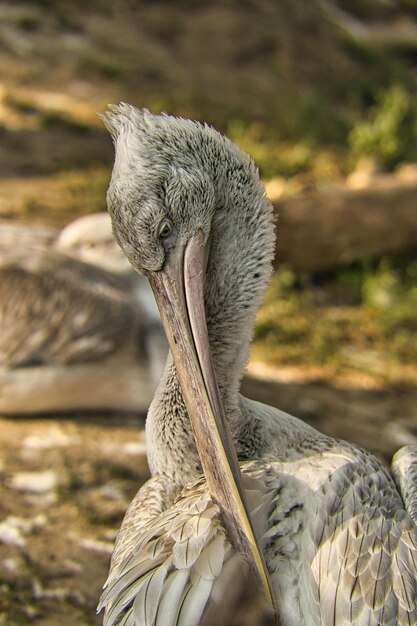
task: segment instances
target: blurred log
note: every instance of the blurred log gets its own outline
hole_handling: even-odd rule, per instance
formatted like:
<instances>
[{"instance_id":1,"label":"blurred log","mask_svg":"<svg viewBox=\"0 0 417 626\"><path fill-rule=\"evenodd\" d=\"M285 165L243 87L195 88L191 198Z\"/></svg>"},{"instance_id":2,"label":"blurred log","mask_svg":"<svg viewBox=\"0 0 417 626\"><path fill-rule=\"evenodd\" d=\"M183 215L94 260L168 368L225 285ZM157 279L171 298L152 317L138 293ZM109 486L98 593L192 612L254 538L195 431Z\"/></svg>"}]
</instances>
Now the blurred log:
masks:
<instances>
[{"instance_id":1,"label":"blurred log","mask_svg":"<svg viewBox=\"0 0 417 626\"><path fill-rule=\"evenodd\" d=\"M329 21L336 25L350 37L359 43L370 47L393 48L415 50L417 47L417 24L415 19L405 11L399 14L395 15L395 8L392 16L385 15L385 20L376 18L364 20L354 14L342 9L333 2L322 0L321 6Z\"/></svg>"},{"instance_id":2,"label":"blurred log","mask_svg":"<svg viewBox=\"0 0 417 626\"><path fill-rule=\"evenodd\" d=\"M283 198L274 203L278 219L276 267L284 263L297 272L317 272L324 271L365 258L379 257L387 253L396 253L417 249L417 180L404 181L395 175L381 177L384 181L363 189L356 189L335 187L325 191L314 190L300 193L293 197Z\"/></svg>"}]
</instances>

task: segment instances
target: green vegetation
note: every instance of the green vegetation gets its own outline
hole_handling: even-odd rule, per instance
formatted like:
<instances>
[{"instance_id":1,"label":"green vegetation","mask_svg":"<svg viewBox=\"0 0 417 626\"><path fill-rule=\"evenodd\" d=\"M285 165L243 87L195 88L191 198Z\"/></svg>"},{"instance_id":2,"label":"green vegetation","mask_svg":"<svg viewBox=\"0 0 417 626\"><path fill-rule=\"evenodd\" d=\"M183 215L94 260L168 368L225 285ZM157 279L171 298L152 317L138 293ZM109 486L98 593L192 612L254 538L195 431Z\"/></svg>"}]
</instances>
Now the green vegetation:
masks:
<instances>
[{"instance_id":1,"label":"green vegetation","mask_svg":"<svg viewBox=\"0 0 417 626\"><path fill-rule=\"evenodd\" d=\"M323 284L311 284L300 287L294 274L286 269L278 270L273 277L264 305L258 316L255 333L253 356L266 361L273 365L288 366L318 366L328 368L341 375L351 372L361 373L384 382L396 382L408 380L417 380L417 344L415 340L417 329L417 262L400 259L384 259L374 266L368 263L346 270L339 270Z\"/></svg>"},{"instance_id":2,"label":"green vegetation","mask_svg":"<svg viewBox=\"0 0 417 626\"><path fill-rule=\"evenodd\" d=\"M270 135L267 130L259 122L248 126L240 120L235 119L228 124L227 131L228 136L241 147L241 149L250 154L258 166L264 179L269 179L275 176L291 177L300 173L309 171L314 168L314 161L317 155L306 141L292 142L284 142Z\"/></svg>"},{"instance_id":3,"label":"green vegetation","mask_svg":"<svg viewBox=\"0 0 417 626\"><path fill-rule=\"evenodd\" d=\"M241 148L250 154L258 165L262 175L266 180L276 176L290 177L300 175L306 176L315 183L336 178L353 171L361 157L371 157L380 168L389 171L394 170L400 163L417 161L417 101L412 92L403 85L397 83L384 90L376 90L369 105L358 109L354 107L346 115L343 126L334 123L332 133L332 114L323 104L323 109L329 117L325 138L316 124L312 126L311 116L299 114L297 133L300 138L283 138L278 131L272 133L260 122L246 124L241 120L236 119L228 123L227 133ZM319 99L313 109L319 109Z\"/></svg>"},{"instance_id":4,"label":"green vegetation","mask_svg":"<svg viewBox=\"0 0 417 626\"><path fill-rule=\"evenodd\" d=\"M391 169L403 161L412 161L417 159L417 106L413 97L403 86L395 85L386 91L380 93L375 104L370 109L368 114L352 128L349 134L349 143L352 155L356 157L365 155L374 157L377 162L388 169Z\"/></svg>"}]
</instances>

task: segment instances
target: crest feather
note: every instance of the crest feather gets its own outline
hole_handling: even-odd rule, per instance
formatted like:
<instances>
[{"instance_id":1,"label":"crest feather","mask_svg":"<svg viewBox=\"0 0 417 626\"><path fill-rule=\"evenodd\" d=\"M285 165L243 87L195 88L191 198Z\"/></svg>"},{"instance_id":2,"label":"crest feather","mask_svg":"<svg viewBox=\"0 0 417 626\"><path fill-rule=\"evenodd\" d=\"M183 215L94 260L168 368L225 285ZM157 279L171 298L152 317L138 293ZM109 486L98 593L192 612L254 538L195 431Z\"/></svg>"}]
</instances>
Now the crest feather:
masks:
<instances>
[{"instance_id":1,"label":"crest feather","mask_svg":"<svg viewBox=\"0 0 417 626\"><path fill-rule=\"evenodd\" d=\"M119 104L108 104L108 110L103 113L98 113L98 115L103 122L106 128L109 132L114 142L116 141L122 129L129 126L134 125L138 128L142 125L146 117L150 115L149 111L146 109L140 109L124 102L120 102Z\"/></svg>"}]
</instances>

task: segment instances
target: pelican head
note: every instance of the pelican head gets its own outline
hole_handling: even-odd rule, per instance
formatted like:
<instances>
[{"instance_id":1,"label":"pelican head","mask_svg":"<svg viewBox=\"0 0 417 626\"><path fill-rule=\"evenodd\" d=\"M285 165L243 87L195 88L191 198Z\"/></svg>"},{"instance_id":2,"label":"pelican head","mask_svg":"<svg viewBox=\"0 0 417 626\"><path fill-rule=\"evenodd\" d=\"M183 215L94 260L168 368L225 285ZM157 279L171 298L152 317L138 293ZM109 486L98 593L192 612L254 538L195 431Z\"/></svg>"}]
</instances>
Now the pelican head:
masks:
<instances>
[{"instance_id":1,"label":"pelican head","mask_svg":"<svg viewBox=\"0 0 417 626\"><path fill-rule=\"evenodd\" d=\"M265 204L264 192L252 161L227 139L209 127L192 121L163 115L158 116L125 104L114 106L102 117L115 142L115 161L107 197L115 237L134 268L148 278L156 298L170 346L203 469L211 495L221 508L225 525L235 546L247 555L264 586L266 594L272 600L270 586L263 558L248 515L235 448L229 429L210 349L212 343L206 317L212 322L212 311L207 312L207 299L214 300L216 294L207 294L222 277L205 285L205 277L216 273L216 255L226 254L227 245L221 231L229 222L227 214L238 209L238 204L250 202L255 207ZM257 275L253 288L253 315L258 307L262 289L256 285L265 283ZM259 253L271 257L272 235L267 250ZM260 271L267 276L270 263L265 263ZM264 226L271 229L269 217Z\"/></svg>"}]
</instances>

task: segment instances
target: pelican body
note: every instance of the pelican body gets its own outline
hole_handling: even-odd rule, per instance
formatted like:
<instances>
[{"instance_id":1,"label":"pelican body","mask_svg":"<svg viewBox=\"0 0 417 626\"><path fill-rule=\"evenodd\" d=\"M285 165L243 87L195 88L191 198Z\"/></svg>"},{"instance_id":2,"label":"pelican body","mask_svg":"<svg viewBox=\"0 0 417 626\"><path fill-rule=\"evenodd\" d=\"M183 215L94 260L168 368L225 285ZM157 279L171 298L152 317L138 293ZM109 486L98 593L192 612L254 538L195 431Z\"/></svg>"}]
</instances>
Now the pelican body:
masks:
<instances>
[{"instance_id":1,"label":"pelican body","mask_svg":"<svg viewBox=\"0 0 417 626\"><path fill-rule=\"evenodd\" d=\"M148 278L156 298L171 350L148 414L146 428L151 477L132 502L119 533L100 607L105 607L104 626L228 624L263 624L269 620L287 626L417 624L417 448L407 447L396 454L390 471L369 453L345 441L331 439L291 415L241 396L239 388L254 320L270 274L275 239L272 210L253 162L225 137L206 125L165 115L157 116L122 103L102 117L115 142L115 161L107 197L115 236L133 267ZM252 600L236 618L250 589ZM248 606L257 610L247 622ZM242 595L240 585L252 581Z\"/></svg>"}]
</instances>

